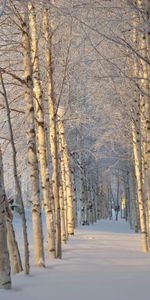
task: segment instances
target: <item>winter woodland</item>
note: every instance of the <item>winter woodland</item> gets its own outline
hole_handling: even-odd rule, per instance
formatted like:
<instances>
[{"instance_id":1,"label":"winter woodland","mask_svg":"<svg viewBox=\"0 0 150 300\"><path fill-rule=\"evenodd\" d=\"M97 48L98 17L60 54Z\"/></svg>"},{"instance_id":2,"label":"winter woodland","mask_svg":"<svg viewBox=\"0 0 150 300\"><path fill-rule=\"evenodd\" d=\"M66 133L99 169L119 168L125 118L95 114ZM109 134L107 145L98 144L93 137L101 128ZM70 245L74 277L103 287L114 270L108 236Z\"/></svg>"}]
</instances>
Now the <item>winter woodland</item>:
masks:
<instances>
[{"instance_id":1,"label":"winter woodland","mask_svg":"<svg viewBox=\"0 0 150 300\"><path fill-rule=\"evenodd\" d=\"M101 287L96 287L97 277L101 281L103 299L128 300L132 296L126 294L130 289L123 293L123 276L118 294L111 288L111 284L117 287L112 270L103 262L113 256L112 265L119 279L121 275L117 258L125 259L127 264L132 286L140 284L140 278L131 278L136 265L136 272L150 272L147 267L150 262L149 250L150 242L150 75L150 1L146 0L27 0L0 0L0 7L0 290L0 299L5 300L13 295L15 287L22 288L23 282L32 289L32 282L40 288L40 279L35 274L55 283L60 280L65 284L61 271L70 284L67 295L63 290L64 299L81 299L80 293L75 297L75 287L83 286L75 278L70 282L67 265L74 277L79 266L85 270L82 284L87 286L85 295L82 299L91 299L95 289L100 295ZM53 286L49 288L49 282L44 295L52 294L52 299L61 297L61 292L56 295ZM89 285L92 279L86 277L90 269L95 275L90 296ZM137 294L132 299L148 299L148 294L141 294L137 287ZM103 279L108 286L108 294L103 291ZM69 264L69 253L75 255L76 261L71 257L72 264ZM29 276L34 273L35 277L27 284ZM149 288L145 275L143 275L145 287ZM33 298L39 300L37 291ZM14 295L15 300L20 299L18 295ZM63 261L66 267L61 269ZM58 273L52 269L56 266ZM75 249L79 251L77 256Z\"/></svg>"}]
</instances>

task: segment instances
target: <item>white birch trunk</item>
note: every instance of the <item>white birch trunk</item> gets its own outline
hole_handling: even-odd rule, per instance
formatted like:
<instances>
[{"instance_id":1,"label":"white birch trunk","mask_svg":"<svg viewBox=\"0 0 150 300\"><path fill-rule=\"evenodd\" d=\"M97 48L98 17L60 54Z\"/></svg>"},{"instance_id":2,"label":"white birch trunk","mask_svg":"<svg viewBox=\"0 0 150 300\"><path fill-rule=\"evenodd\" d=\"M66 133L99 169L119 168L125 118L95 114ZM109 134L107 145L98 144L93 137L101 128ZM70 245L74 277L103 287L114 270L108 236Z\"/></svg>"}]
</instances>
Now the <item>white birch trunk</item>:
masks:
<instances>
[{"instance_id":1,"label":"white birch trunk","mask_svg":"<svg viewBox=\"0 0 150 300\"><path fill-rule=\"evenodd\" d=\"M62 186L63 190L64 206L64 219L65 225L66 237L66 241L68 238L68 224L67 226L68 220L68 211L67 196L66 182L65 173L65 168L62 156L62 153L61 155L60 164L61 174ZM59 137L59 143L61 144L61 139ZM62 149L62 145L61 145L61 149Z\"/></svg>"},{"instance_id":2,"label":"white birch trunk","mask_svg":"<svg viewBox=\"0 0 150 300\"><path fill-rule=\"evenodd\" d=\"M42 225L41 212L41 205L40 192L39 173L37 156L36 141L36 136L34 120L33 92L32 71L31 51L30 46L30 40L28 22L28 16L27 14L22 26L22 30L23 34L22 38L24 61L24 77L26 84L25 94L26 112L27 131L28 147L28 162L30 169L30 175L32 191L32 220L33 226L34 246L34 250L35 264L38 266L44 266L44 258L43 235Z\"/></svg>"},{"instance_id":3,"label":"white birch trunk","mask_svg":"<svg viewBox=\"0 0 150 300\"><path fill-rule=\"evenodd\" d=\"M48 94L49 110L49 115L50 121L49 125L50 129L50 144L52 161L53 173L53 190L55 206L55 236L56 244L55 242L56 252L56 258L61 258L62 253L61 244L61 228L60 209L59 188L59 168L58 151L57 138L56 117L56 113L55 109L56 109L55 105L56 105L54 97L53 85L52 70L52 47L50 33L50 27L49 22L48 11L47 8L44 12L43 23L43 27L46 44L46 49L45 54L47 73Z\"/></svg>"},{"instance_id":4,"label":"white birch trunk","mask_svg":"<svg viewBox=\"0 0 150 300\"><path fill-rule=\"evenodd\" d=\"M145 146L143 156L144 156L145 186L145 191L147 203L145 204L147 210L147 224L149 239L149 245L150 243L150 103L149 99L150 91L149 79L150 73L150 68L149 64L145 61L141 59L141 64L142 70L141 75L141 81L142 99L143 97L145 102L144 105L143 113L145 124L143 136L145 141ZM137 3L140 9L144 8L146 12L146 28L145 32L140 35L140 42L141 54L147 62L150 57L150 1L146 0L142 1L138 0Z\"/></svg>"},{"instance_id":5,"label":"white birch trunk","mask_svg":"<svg viewBox=\"0 0 150 300\"><path fill-rule=\"evenodd\" d=\"M135 167L135 173L137 182L138 202L140 219L141 235L142 248L143 252L147 252L148 250L147 230L146 221L146 217L144 203L143 192L142 171L142 165L141 144L141 127L140 120L141 122L140 115L140 99L136 99L135 104L136 111L135 118L135 123L133 120L132 124L132 128L133 148ZM133 21L133 28L132 39L134 44L137 49L139 47L138 43L136 26L135 25ZM134 59L133 74L135 78L139 76L139 69L137 60L136 58ZM138 0L137 3L139 7L140 9L143 1ZM137 93L133 96L138 97ZM135 16L133 14L133 20Z\"/></svg>"},{"instance_id":6,"label":"white birch trunk","mask_svg":"<svg viewBox=\"0 0 150 300\"><path fill-rule=\"evenodd\" d=\"M135 164L135 171L137 180L138 196L139 211L140 217L141 235L142 250L143 252L147 252L148 250L147 229L146 224L146 219L144 205L143 199L142 182L142 170L141 155L141 151L140 147L139 136L137 135L136 128L134 123L132 123L132 127L133 143L133 148Z\"/></svg>"},{"instance_id":7,"label":"white birch trunk","mask_svg":"<svg viewBox=\"0 0 150 300\"><path fill-rule=\"evenodd\" d=\"M73 235L74 233L74 222L73 205L73 198L72 191L71 178L69 161L69 157L68 150L65 138L65 134L64 127L62 119L63 115L63 109L61 108L59 108L58 113L58 127L62 145L62 151L63 161L65 169L66 190L67 196L67 209L68 225L68 233L69 235Z\"/></svg>"},{"instance_id":8,"label":"white birch trunk","mask_svg":"<svg viewBox=\"0 0 150 300\"><path fill-rule=\"evenodd\" d=\"M31 1L28 5L29 13L29 21L31 33L31 44L32 54L33 76L34 95L35 103L35 115L37 131L38 149L39 160L41 175L42 188L44 204L45 212L46 216L47 234L48 250L49 258L55 258L55 242L54 227L54 223L52 211L52 198L50 194L49 183L50 181L48 167L47 156L46 151L47 153L46 137L44 120L43 103L43 96L42 89L40 81L40 71L39 60L38 45L38 41L36 21L36 16L35 9Z\"/></svg>"}]
</instances>

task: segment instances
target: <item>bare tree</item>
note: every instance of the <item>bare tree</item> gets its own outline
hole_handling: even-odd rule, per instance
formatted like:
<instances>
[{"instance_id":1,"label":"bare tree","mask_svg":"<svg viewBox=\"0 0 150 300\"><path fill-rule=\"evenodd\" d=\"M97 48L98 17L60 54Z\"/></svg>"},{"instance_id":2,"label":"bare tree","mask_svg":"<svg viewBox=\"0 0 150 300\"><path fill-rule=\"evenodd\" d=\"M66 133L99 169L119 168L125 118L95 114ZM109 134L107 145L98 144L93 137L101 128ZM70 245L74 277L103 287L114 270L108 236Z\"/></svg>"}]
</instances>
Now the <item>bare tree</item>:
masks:
<instances>
[{"instance_id":1,"label":"bare tree","mask_svg":"<svg viewBox=\"0 0 150 300\"><path fill-rule=\"evenodd\" d=\"M3 172L2 153L0 149L0 242L1 246L0 257L0 288L6 289L10 289L11 287L10 267L9 255L8 251L7 242L7 235L6 222L6 218L5 211L6 213L5 206L5 197L6 197L3 184L4 180L3 179Z\"/></svg>"}]
</instances>

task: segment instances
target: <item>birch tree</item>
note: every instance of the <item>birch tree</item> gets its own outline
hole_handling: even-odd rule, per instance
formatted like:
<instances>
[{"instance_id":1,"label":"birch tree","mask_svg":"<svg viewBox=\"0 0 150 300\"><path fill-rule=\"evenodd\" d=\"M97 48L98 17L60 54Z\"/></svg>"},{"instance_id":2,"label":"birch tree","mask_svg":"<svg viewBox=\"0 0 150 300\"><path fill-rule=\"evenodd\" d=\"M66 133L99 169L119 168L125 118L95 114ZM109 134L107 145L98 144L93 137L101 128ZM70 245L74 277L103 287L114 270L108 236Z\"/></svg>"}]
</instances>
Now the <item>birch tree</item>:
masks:
<instances>
[{"instance_id":1,"label":"birch tree","mask_svg":"<svg viewBox=\"0 0 150 300\"><path fill-rule=\"evenodd\" d=\"M42 89L40 81L40 68L39 63L38 42L38 38L36 24L36 13L33 5L30 1L28 5L29 13L30 26L31 34L32 54L33 76L34 95L35 101L35 117L38 136L38 149L39 159L41 174L42 187L43 195L44 206L46 215L47 231L47 235L48 247L49 257L55 257L55 246L54 227L54 223L52 211L52 198L50 194L50 189L49 185L50 181L49 174L47 158L47 153L46 155L47 150L45 130L44 114L43 109L43 98Z\"/></svg>"},{"instance_id":2,"label":"birch tree","mask_svg":"<svg viewBox=\"0 0 150 300\"><path fill-rule=\"evenodd\" d=\"M22 223L23 232L24 244L24 248L25 264L24 268L25 272L25 274L29 274L30 269L29 264L29 257L28 238L27 229L26 218L25 214L24 205L23 201L21 188L19 180L18 172L17 167L16 155L17 155L16 149L14 141L14 136L12 128L10 113L9 105L8 101L7 94L3 78L2 73L0 73L0 77L3 91L4 100L6 105L8 122L10 137L11 144L12 148L13 158L13 168L14 176L16 187L18 198L19 198L20 212Z\"/></svg>"},{"instance_id":3,"label":"birch tree","mask_svg":"<svg viewBox=\"0 0 150 300\"><path fill-rule=\"evenodd\" d=\"M69 156L66 142L65 137L64 126L62 121L63 115L63 111L60 107L58 112L59 118L59 122L58 122L60 138L61 138L62 148L63 161L65 170L66 189L67 199L67 219L68 233L69 235L73 235L74 233L74 224L73 205L73 200L72 191L71 180L71 176L69 162Z\"/></svg>"},{"instance_id":4,"label":"birch tree","mask_svg":"<svg viewBox=\"0 0 150 300\"><path fill-rule=\"evenodd\" d=\"M61 258L61 230L60 209L59 188L59 167L58 150L57 137L56 116L56 104L54 96L53 78L52 75L52 37L50 31L50 26L49 22L48 9L45 9L43 18L43 26L45 38L46 45L45 50L45 56L47 75L47 88L48 94L47 94L49 105L49 118L50 140L50 146L52 159L53 175L53 189L55 205L55 234L56 246L55 244L56 250L56 258Z\"/></svg>"},{"instance_id":5,"label":"birch tree","mask_svg":"<svg viewBox=\"0 0 150 300\"><path fill-rule=\"evenodd\" d=\"M35 264L39 266L45 266L44 259L43 234L41 215L41 204L40 191L39 174L37 154L36 141L36 137L34 117L33 93L32 69L31 52L30 43L29 26L28 15L27 11L22 24L22 35L23 53L24 57L23 61L24 67L24 79L26 84L25 87L25 95L26 109L27 127L28 149L28 162L30 170L30 174L32 189L32 220L33 224L34 244Z\"/></svg>"}]
</instances>

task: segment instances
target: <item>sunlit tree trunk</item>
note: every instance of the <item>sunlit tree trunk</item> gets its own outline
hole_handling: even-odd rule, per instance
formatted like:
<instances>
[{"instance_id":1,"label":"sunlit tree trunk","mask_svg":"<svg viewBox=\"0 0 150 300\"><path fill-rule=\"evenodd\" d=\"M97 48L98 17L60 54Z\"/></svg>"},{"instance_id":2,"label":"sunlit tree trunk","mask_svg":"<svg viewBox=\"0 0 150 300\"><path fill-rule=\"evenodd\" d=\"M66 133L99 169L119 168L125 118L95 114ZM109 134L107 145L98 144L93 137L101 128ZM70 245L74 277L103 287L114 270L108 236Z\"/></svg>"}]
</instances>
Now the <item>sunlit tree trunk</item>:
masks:
<instances>
[{"instance_id":1,"label":"sunlit tree trunk","mask_svg":"<svg viewBox=\"0 0 150 300\"><path fill-rule=\"evenodd\" d=\"M132 129L133 143L133 147L135 166L135 172L137 181L138 197L139 211L140 217L141 235L142 249L144 252L148 251L147 230L146 223L146 219L144 205L143 197L142 182L142 165L141 158L140 139L139 135L137 132L137 128L136 128L134 123L132 123Z\"/></svg>"},{"instance_id":2,"label":"sunlit tree trunk","mask_svg":"<svg viewBox=\"0 0 150 300\"><path fill-rule=\"evenodd\" d=\"M5 206L5 193L3 185L4 180L3 179L3 172L2 153L0 148L0 289L10 289L11 287L10 267L9 255L8 251L7 242L7 232L6 225Z\"/></svg>"},{"instance_id":3,"label":"sunlit tree trunk","mask_svg":"<svg viewBox=\"0 0 150 300\"><path fill-rule=\"evenodd\" d=\"M149 35L150 29L150 5L149 1L145 0L137 0L137 5L140 11L145 11L146 15L145 30L139 32L139 39L140 53L143 58L145 58L140 60L141 66L140 70L141 76L140 87L141 88L140 95L140 109L141 121L142 143L142 159L144 167L143 168L143 186L145 197L145 207L147 219L147 224L149 239L150 241L150 104L149 97L150 93L149 76L150 74L149 69L149 65L146 61L150 58L150 39ZM139 19L142 20L141 14Z\"/></svg>"},{"instance_id":4,"label":"sunlit tree trunk","mask_svg":"<svg viewBox=\"0 0 150 300\"><path fill-rule=\"evenodd\" d=\"M43 23L43 27L46 44L45 58L46 58L47 79L48 89L49 114L50 121L49 125L50 129L50 144L52 161L53 173L53 189L55 205L55 228L56 250L56 258L61 258L62 253L61 248L61 227L60 210L59 189L59 165L58 152L57 137L56 116L56 105L54 97L53 85L52 70L52 48L50 32L50 26L49 22L48 9L45 9L44 12Z\"/></svg>"},{"instance_id":5,"label":"sunlit tree trunk","mask_svg":"<svg viewBox=\"0 0 150 300\"><path fill-rule=\"evenodd\" d=\"M145 146L143 155L144 159L144 163L145 185L145 191L147 203L147 208L146 206L147 212L147 221L149 240L149 245L150 243L150 96L149 98L150 92L150 87L149 83L150 69L148 63L146 63L146 60L150 59L150 1L146 0L144 0L143 3L144 7L146 11L146 27L144 32L140 34L140 44L141 54L145 60L141 60L141 92L141 98L144 99L144 105L142 113L143 114L144 124L144 128L143 137L145 142ZM139 0L138 3L139 7L143 7Z\"/></svg>"},{"instance_id":6,"label":"sunlit tree trunk","mask_svg":"<svg viewBox=\"0 0 150 300\"><path fill-rule=\"evenodd\" d=\"M63 191L64 207L64 217L65 227L66 241L68 238L68 212L67 195L66 182L65 173L65 169L64 162L62 157L62 153L61 154L60 162L60 166L61 172L60 171L61 176L61 180ZM59 143L61 146L61 152L62 152L62 146L61 142L62 142L59 134ZM58 123L59 125L59 120Z\"/></svg>"},{"instance_id":7,"label":"sunlit tree trunk","mask_svg":"<svg viewBox=\"0 0 150 300\"><path fill-rule=\"evenodd\" d=\"M132 129L133 149L134 157L135 169L135 173L137 182L138 202L140 219L141 235L142 249L144 252L148 251L147 229L146 222L146 217L144 203L143 192L142 171L142 163L141 142L141 127L140 120L141 122L140 115L140 100L139 95L135 89L135 96L134 94L135 100L135 114L134 119L132 122ZM135 48L138 48L138 40L136 27L134 23L133 21L133 23L132 40L135 46ZM139 74L139 69L138 62L136 58L134 58L133 74L134 78L138 78ZM139 98L137 101L137 97Z\"/></svg>"},{"instance_id":8,"label":"sunlit tree trunk","mask_svg":"<svg viewBox=\"0 0 150 300\"><path fill-rule=\"evenodd\" d=\"M59 190L60 206L61 224L61 240L65 243L67 240L68 235L67 230L67 216L66 211L67 213L66 207L67 203L66 192L65 173L65 169L64 169L62 153L63 153L62 145L61 136L59 133L59 118L57 122L58 140L59 158L60 173L58 174L60 175L59 180Z\"/></svg>"},{"instance_id":9,"label":"sunlit tree trunk","mask_svg":"<svg viewBox=\"0 0 150 300\"><path fill-rule=\"evenodd\" d=\"M141 125L142 147L142 154L143 170L142 175L143 173L143 192L145 196L145 209L146 211L148 231L148 232L150 236L150 152L149 154L150 148L150 144L149 146L150 140L150 110L149 91L150 93L149 84L149 69L148 65L145 61L141 60L141 79L142 77L140 84L141 89L140 98ZM141 53L145 59L148 59L146 46L145 35L146 34L142 33L140 39L140 43Z\"/></svg>"},{"instance_id":10,"label":"sunlit tree trunk","mask_svg":"<svg viewBox=\"0 0 150 300\"><path fill-rule=\"evenodd\" d=\"M33 226L34 248L35 264L38 266L44 266L44 258L43 235L42 225L41 212L41 205L40 192L39 173L37 156L36 141L36 136L34 118L33 92L32 69L31 53L30 44L30 40L28 22L28 16L27 13L22 26L22 31L23 37L22 35L23 54L24 60L23 58L24 68L24 78L26 83L25 88L25 92L26 114L27 129L28 151L28 162L30 169L30 175L32 191L32 220Z\"/></svg>"},{"instance_id":11,"label":"sunlit tree trunk","mask_svg":"<svg viewBox=\"0 0 150 300\"><path fill-rule=\"evenodd\" d=\"M49 258L55 257L55 244L54 227L52 211L52 205L51 203L52 199L50 194L49 183L50 182L48 169L48 165L46 151L47 151L46 144L46 137L44 120L43 103L43 96L42 89L40 81L40 70L39 61L38 44L38 40L36 20L36 16L35 9L31 1L28 5L29 13L29 20L31 35L32 62L33 68L33 79L35 106L35 115L37 131L38 151L41 177L44 205L46 217L47 232L48 250Z\"/></svg>"},{"instance_id":12,"label":"sunlit tree trunk","mask_svg":"<svg viewBox=\"0 0 150 300\"><path fill-rule=\"evenodd\" d=\"M73 235L74 233L74 224L73 205L73 199L71 181L71 177L69 161L69 157L68 150L65 138L65 134L63 122L62 120L63 116L63 109L61 108L60 107L58 111L59 125L59 133L61 138L62 148L62 152L63 160L65 171L66 188L67 200L67 209L68 227L68 233L69 235Z\"/></svg>"}]
</instances>

